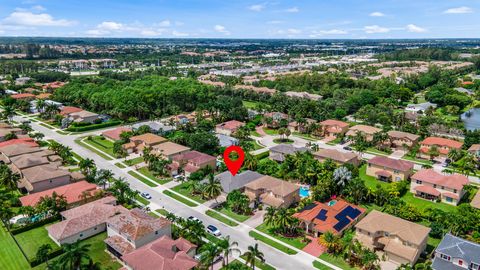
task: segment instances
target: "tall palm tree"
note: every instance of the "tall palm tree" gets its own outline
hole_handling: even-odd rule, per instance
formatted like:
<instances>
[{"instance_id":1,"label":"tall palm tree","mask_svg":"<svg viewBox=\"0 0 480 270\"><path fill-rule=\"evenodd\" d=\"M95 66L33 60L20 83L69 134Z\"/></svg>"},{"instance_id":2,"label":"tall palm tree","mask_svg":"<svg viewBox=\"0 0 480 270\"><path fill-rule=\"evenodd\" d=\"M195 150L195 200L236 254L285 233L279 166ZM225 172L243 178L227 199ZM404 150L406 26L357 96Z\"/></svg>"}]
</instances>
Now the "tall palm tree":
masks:
<instances>
[{"instance_id":1,"label":"tall palm tree","mask_svg":"<svg viewBox=\"0 0 480 270\"><path fill-rule=\"evenodd\" d=\"M253 246L248 246L248 251L244 254L245 256L246 263L250 265L251 266L253 270L255 270L255 265L257 257L261 262L265 262L264 255L258 248L258 244L257 243Z\"/></svg>"},{"instance_id":2,"label":"tall palm tree","mask_svg":"<svg viewBox=\"0 0 480 270\"><path fill-rule=\"evenodd\" d=\"M18 189L17 185L21 178L19 174L15 173L6 165L1 163L0 168L0 185L4 187L8 190L12 192Z\"/></svg>"},{"instance_id":3,"label":"tall palm tree","mask_svg":"<svg viewBox=\"0 0 480 270\"><path fill-rule=\"evenodd\" d=\"M95 164L93 160L88 158L86 159L84 159L79 162L79 167L81 171L84 175L90 175L92 171L95 167Z\"/></svg>"},{"instance_id":4,"label":"tall palm tree","mask_svg":"<svg viewBox=\"0 0 480 270\"><path fill-rule=\"evenodd\" d=\"M454 162L459 160L462 156L462 154L460 150L456 149L451 149L448 153L448 158L449 158Z\"/></svg>"},{"instance_id":5,"label":"tall palm tree","mask_svg":"<svg viewBox=\"0 0 480 270\"><path fill-rule=\"evenodd\" d=\"M50 256L48 256L52 249L51 245L49 244L42 244L38 249L36 253L36 260L41 262L45 262L48 270L49 267L49 260L48 262L49 257Z\"/></svg>"},{"instance_id":6,"label":"tall palm tree","mask_svg":"<svg viewBox=\"0 0 480 270\"><path fill-rule=\"evenodd\" d=\"M256 170L258 163L258 161L256 157L247 152L246 154L245 152L244 166L246 169L251 170Z\"/></svg>"},{"instance_id":7,"label":"tall palm tree","mask_svg":"<svg viewBox=\"0 0 480 270\"><path fill-rule=\"evenodd\" d=\"M90 256L88 255L90 244L83 244L79 241L71 244L66 244L63 246L64 252L60 259L61 263L60 264L63 269L75 270L79 270L82 262L82 260L90 260Z\"/></svg>"},{"instance_id":8,"label":"tall palm tree","mask_svg":"<svg viewBox=\"0 0 480 270\"><path fill-rule=\"evenodd\" d=\"M205 266L210 266L212 270L213 270L213 267L215 260L222 252L221 248L217 245L215 243L209 242L201 247L200 250L202 254L201 263Z\"/></svg>"},{"instance_id":9,"label":"tall palm tree","mask_svg":"<svg viewBox=\"0 0 480 270\"><path fill-rule=\"evenodd\" d=\"M459 168L463 175L467 176L470 174L475 174L476 166L477 161L476 161L475 157L471 154L467 154L459 163Z\"/></svg>"},{"instance_id":10,"label":"tall palm tree","mask_svg":"<svg viewBox=\"0 0 480 270\"><path fill-rule=\"evenodd\" d=\"M223 265L224 267L229 264L229 259L228 257L234 253L232 252L236 252L240 253L240 249L236 248L238 246L238 242L234 241L230 241L230 236L228 236L223 238L222 238L218 245L221 249L223 253Z\"/></svg>"},{"instance_id":11,"label":"tall palm tree","mask_svg":"<svg viewBox=\"0 0 480 270\"><path fill-rule=\"evenodd\" d=\"M215 202L217 202L217 198L221 193L223 190L219 180L215 178L213 174L209 174L208 177L208 181L204 187L203 192L205 197L207 197L209 199L215 198Z\"/></svg>"},{"instance_id":12,"label":"tall palm tree","mask_svg":"<svg viewBox=\"0 0 480 270\"><path fill-rule=\"evenodd\" d=\"M110 182L114 175L112 171L111 170L103 169L99 169L101 170L97 171L96 183L103 186L103 189L105 189L108 182Z\"/></svg>"},{"instance_id":13,"label":"tall palm tree","mask_svg":"<svg viewBox=\"0 0 480 270\"><path fill-rule=\"evenodd\" d=\"M332 232L328 231L321 235L321 236L318 240L320 243L326 247L329 253L335 253L337 248L338 243L338 239Z\"/></svg>"},{"instance_id":14,"label":"tall palm tree","mask_svg":"<svg viewBox=\"0 0 480 270\"><path fill-rule=\"evenodd\" d=\"M268 208L267 206L266 212L264 216L264 221L267 226L274 226L276 222L276 215L277 209L271 206L269 206Z\"/></svg>"}]
</instances>

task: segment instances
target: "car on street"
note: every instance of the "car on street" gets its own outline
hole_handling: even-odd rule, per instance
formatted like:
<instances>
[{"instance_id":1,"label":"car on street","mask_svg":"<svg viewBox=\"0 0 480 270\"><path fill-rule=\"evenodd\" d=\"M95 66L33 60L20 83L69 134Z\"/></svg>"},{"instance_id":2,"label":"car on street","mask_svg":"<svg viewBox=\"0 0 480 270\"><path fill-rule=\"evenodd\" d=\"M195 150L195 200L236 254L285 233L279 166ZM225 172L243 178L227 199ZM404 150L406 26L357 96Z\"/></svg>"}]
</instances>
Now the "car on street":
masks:
<instances>
[{"instance_id":1,"label":"car on street","mask_svg":"<svg viewBox=\"0 0 480 270\"><path fill-rule=\"evenodd\" d=\"M346 150L351 151L352 149L352 148L348 146L344 146L343 149Z\"/></svg>"},{"instance_id":2,"label":"car on street","mask_svg":"<svg viewBox=\"0 0 480 270\"><path fill-rule=\"evenodd\" d=\"M198 218L191 216L190 217L189 215L188 220L199 222L201 223L203 222L198 219Z\"/></svg>"},{"instance_id":3,"label":"car on street","mask_svg":"<svg viewBox=\"0 0 480 270\"><path fill-rule=\"evenodd\" d=\"M152 199L152 197L149 193L145 192L142 192L141 195L143 198L148 199Z\"/></svg>"},{"instance_id":4,"label":"car on street","mask_svg":"<svg viewBox=\"0 0 480 270\"><path fill-rule=\"evenodd\" d=\"M221 236L221 234L220 230L216 227L212 225L208 225L206 229L207 229L207 232L213 235L219 237L217 236Z\"/></svg>"}]
</instances>

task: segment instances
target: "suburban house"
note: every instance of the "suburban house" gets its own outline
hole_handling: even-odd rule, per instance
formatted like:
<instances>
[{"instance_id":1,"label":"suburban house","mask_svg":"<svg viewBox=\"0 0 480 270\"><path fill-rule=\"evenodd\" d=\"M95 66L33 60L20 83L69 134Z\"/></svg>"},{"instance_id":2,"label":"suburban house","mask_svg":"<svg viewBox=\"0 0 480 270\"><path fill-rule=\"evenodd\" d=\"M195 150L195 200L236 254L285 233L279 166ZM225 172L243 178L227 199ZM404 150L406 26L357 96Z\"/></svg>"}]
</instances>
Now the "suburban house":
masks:
<instances>
[{"instance_id":1,"label":"suburban house","mask_svg":"<svg viewBox=\"0 0 480 270\"><path fill-rule=\"evenodd\" d=\"M298 203L300 199L299 191L300 187L292 183L285 181L269 176L264 176L245 185L244 194L249 197L250 201L278 208L281 207L288 207L293 204Z\"/></svg>"},{"instance_id":2,"label":"suburban house","mask_svg":"<svg viewBox=\"0 0 480 270\"><path fill-rule=\"evenodd\" d=\"M453 140L444 138L436 137L428 137L422 141L421 144L420 150L420 154L422 158L428 158L430 157L429 152L432 147L436 147L440 156L443 157L447 157L449 152L453 149L457 149L460 150L463 144L464 143Z\"/></svg>"},{"instance_id":3,"label":"suburban house","mask_svg":"<svg viewBox=\"0 0 480 270\"><path fill-rule=\"evenodd\" d=\"M229 136L222 134L215 134L215 135L219 141L219 145L222 147L228 147L233 145L237 145L239 144L239 140L238 139L231 136Z\"/></svg>"},{"instance_id":4,"label":"suburban house","mask_svg":"<svg viewBox=\"0 0 480 270\"><path fill-rule=\"evenodd\" d=\"M467 151L471 154L475 156L480 158L480 144L474 144L472 145L471 145Z\"/></svg>"},{"instance_id":5,"label":"suburban house","mask_svg":"<svg viewBox=\"0 0 480 270\"><path fill-rule=\"evenodd\" d=\"M67 243L71 243L91 237L106 230L106 222L109 218L122 213L126 213L129 211L122 206L116 204L116 198L109 196L62 212L60 213L62 217L62 221L46 227L49 236L53 241L59 245Z\"/></svg>"},{"instance_id":6,"label":"suburban house","mask_svg":"<svg viewBox=\"0 0 480 270\"><path fill-rule=\"evenodd\" d=\"M431 108L436 108L437 106L438 105L433 103L427 102L423 102L425 103L415 104L408 104L406 108L405 107L405 111L410 112L419 113L417 114L422 114L426 111Z\"/></svg>"},{"instance_id":7,"label":"suburban house","mask_svg":"<svg viewBox=\"0 0 480 270\"><path fill-rule=\"evenodd\" d=\"M228 171L223 172L215 176L215 177L220 183L222 187L224 193L228 194L233 191L238 189L243 190L243 187L247 184L264 176L261 174L254 171L247 170L240 173L238 173L234 176Z\"/></svg>"},{"instance_id":8,"label":"suburban house","mask_svg":"<svg viewBox=\"0 0 480 270\"><path fill-rule=\"evenodd\" d=\"M417 196L428 200L437 201L441 201L449 204L456 205L458 204L465 193L464 188L469 182L468 178L466 176L454 173L455 174L444 175L437 172L432 169L425 169L417 172L411 176L411 184L410 191Z\"/></svg>"},{"instance_id":9,"label":"suburban house","mask_svg":"<svg viewBox=\"0 0 480 270\"><path fill-rule=\"evenodd\" d=\"M309 93L307 92L300 92L292 91L288 91L284 93L287 96L294 98L302 98L311 100L315 100L315 101L319 100L323 98L321 95Z\"/></svg>"},{"instance_id":10,"label":"suburban house","mask_svg":"<svg viewBox=\"0 0 480 270\"><path fill-rule=\"evenodd\" d=\"M48 158L43 156L39 156L35 155L25 154L26 155L15 156L17 157L13 157L9 160L11 160L10 169L14 172L20 174L22 173L22 170L37 166L49 164L50 162ZM55 164L56 166L61 165L59 164Z\"/></svg>"},{"instance_id":11,"label":"suburban house","mask_svg":"<svg viewBox=\"0 0 480 270\"><path fill-rule=\"evenodd\" d=\"M295 155L295 153L308 151L308 148L304 147L296 147L290 144L280 144L270 148L269 157L272 160L279 162L283 162L285 158L286 155Z\"/></svg>"},{"instance_id":12,"label":"suburban house","mask_svg":"<svg viewBox=\"0 0 480 270\"><path fill-rule=\"evenodd\" d=\"M318 160L323 162L324 161L328 159L329 159L340 165L347 164L351 164L357 166L361 163L360 162L359 156L352 152L344 152L334 149L319 149L318 151L313 153L313 156Z\"/></svg>"},{"instance_id":13,"label":"suburban house","mask_svg":"<svg viewBox=\"0 0 480 270\"><path fill-rule=\"evenodd\" d=\"M466 269L471 270L480 270L480 244L469 241L455 236L449 233L447 233L439 244L434 252L434 256L431 266L433 270L462 270Z\"/></svg>"},{"instance_id":14,"label":"suburban house","mask_svg":"<svg viewBox=\"0 0 480 270\"><path fill-rule=\"evenodd\" d=\"M408 180L413 173L414 163L408 161L393 159L387 157L381 156L375 156L367 161L367 165L366 174L372 176L381 181L388 182L396 182L406 180Z\"/></svg>"},{"instance_id":15,"label":"suburban house","mask_svg":"<svg viewBox=\"0 0 480 270\"><path fill-rule=\"evenodd\" d=\"M419 135L409 133L400 131L396 131L392 130L393 131L388 131L387 133L389 137L390 145L388 145L392 148L402 149L405 150L409 149L418 144L418 141L420 137Z\"/></svg>"},{"instance_id":16,"label":"suburban house","mask_svg":"<svg viewBox=\"0 0 480 270\"><path fill-rule=\"evenodd\" d=\"M146 133L144 134L130 137L130 142L127 143L122 146L128 153L134 153L132 152L140 153L142 152L144 148L151 147L167 141L168 140L160 136L150 133Z\"/></svg>"},{"instance_id":17,"label":"suburban house","mask_svg":"<svg viewBox=\"0 0 480 270\"><path fill-rule=\"evenodd\" d=\"M246 125L244 124L246 123L234 120L233 120L222 123L218 124L217 124L215 128L215 132L219 134L223 134L229 136L230 136L238 131L237 130L241 127Z\"/></svg>"},{"instance_id":18,"label":"suburban house","mask_svg":"<svg viewBox=\"0 0 480 270\"><path fill-rule=\"evenodd\" d=\"M480 209L480 192L477 191L476 195L475 195L470 204L471 206L475 208Z\"/></svg>"},{"instance_id":19,"label":"suburban house","mask_svg":"<svg viewBox=\"0 0 480 270\"><path fill-rule=\"evenodd\" d=\"M1 148L5 146L18 144L22 144L29 147L38 147L38 144L31 138L21 138L19 139L14 139L2 142L0 142L0 148Z\"/></svg>"},{"instance_id":20,"label":"suburban house","mask_svg":"<svg viewBox=\"0 0 480 270\"><path fill-rule=\"evenodd\" d=\"M379 250L383 251L387 258L397 264L407 264L414 265L423 251L424 251L427 245L428 236L430 228L387 214L374 210L356 224L356 238L366 247L372 250Z\"/></svg>"},{"instance_id":21,"label":"suburban house","mask_svg":"<svg viewBox=\"0 0 480 270\"><path fill-rule=\"evenodd\" d=\"M291 121L293 122L288 123L288 127L291 132L293 132L306 133L309 126L313 126L312 125L317 123L317 121L313 119L305 118L305 121L303 122Z\"/></svg>"},{"instance_id":22,"label":"suburban house","mask_svg":"<svg viewBox=\"0 0 480 270\"><path fill-rule=\"evenodd\" d=\"M196 246L187 240L182 238L174 240L165 235L156 240L121 257L126 269L131 270L149 270L153 269L160 270L189 270L194 268L199 264L193 257L196 252Z\"/></svg>"},{"instance_id":23,"label":"suburban house","mask_svg":"<svg viewBox=\"0 0 480 270\"><path fill-rule=\"evenodd\" d=\"M25 134L25 133L21 128L11 127L9 128L0 128L0 142L2 142L6 140L6 136L10 134L14 134L17 136L19 136Z\"/></svg>"},{"instance_id":24,"label":"suburban house","mask_svg":"<svg viewBox=\"0 0 480 270\"><path fill-rule=\"evenodd\" d=\"M0 155L0 160L1 160L6 163L10 163L11 162L11 158L22 155L27 154L32 154L42 152L44 151L41 148L22 143L20 144L11 144L1 147L0 146L1 157Z\"/></svg>"},{"instance_id":25,"label":"suburban house","mask_svg":"<svg viewBox=\"0 0 480 270\"><path fill-rule=\"evenodd\" d=\"M77 182L39 192L23 196L19 198L22 206L30 206L35 207L42 197L52 197L53 193L56 193L57 195L65 197L69 209L90 201L95 200L95 197L100 194L98 187L94 184L83 181ZM87 198L83 198L84 195L87 195Z\"/></svg>"},{"instance_id":26,"label":"suburban house","mask_svg":"<svg viewBox=\"0 0 480 270\"><path fill-rule=\"evenodd\" d=\"M57 187L69 184L71 183L71 175L69 171L59 169L55 166L50 164L32 167L22 170L22 178L18 184L18 188L24 188L29 193L33 193L43 191Z\"/></svg>"},{"instance_id":27,"label":"suburban house","mask_svg":"<svg viewBox=\"0 0 480 270\"><path fill-rule=\"evenodd\" d=\"M160 156L160 157L165 159L172 160L174 156L190 151L190 148L185 146L168 141L163 143L152 146L152 154L154 154Z\"/></svg>"},{"instance_id":28,"label":"suburban house","mask_svg":"<svg viewBox=\"0 0 480 270\"><path fill-rule=\"evenodd\" d=\"M98 120L100 120L100 116L98 114L91 112L83 110L82 111L70 113L69 115L69 119L74 122L79 123L93 123Z\"/></svg>"},{"instance_id":29,"label":"suburban house","mask_svg":"<svg viewBox=\"0 0 480 270\"><path fill-rule=\"evenodd\" d=\"M83 111L83 109L76 107L68 106L64 106L60 108L60 110L59 114L65 117L68 117L70 114Z\"/></svg>"},{"instance_id":30,"label":"suburban house","mask_svg":"<svg viewBox=\"0 0 480 270\"><path fill-rule=\"evenodd\" d=\"M367 142L368 141L372 141L373 139L373 135L376 133L381 131L381 129L372 126L362 125L356 125L354 126L349 128L349 129L346 134L346 136L353 137L357 136L357 134L363 134L365 137Z\"/></svg>"},{"instance_id":31,"label":"suburban house","mask_svg":"<svg viewBox=\"0 0 480 270\"><path fill-rule=\"evenodd\" d=\"M301 210L292 216L300 220L300 227L305 230L307 234L311 234L317 237L321 234L328 232L338 235L342 234L343 231L353 226L365 213L365 209L359 207L342 200L332 200L326 203L314 202L311 204L306 206Z\"/></svg>"},{"instance_id":32,"label":"suburban house","mask_svg":"<svg viewBox=\"0 0 480 270\"><path fill-rule=\"evenodd\" d=\"M336 138L340 135L341 135L345 134L348 130L349 128L349 124L345 122L337 120L329 119L324 121L320 122L320 124L322 131L322 136L327 137L332 137Z\"/></svg>"},{"instance_id":33,"label":"suburban house","mask_svg":"<svg viewBox=\"0 0 480 270\"><path fill-rule=\"evenodd\" d=\"M107 233L108 237L104 240L107 246L107 250L114 255L119 258L124 255L153 241L164 235L171 237L171 222L162 217L156 218L149 215L143 210L136 208L126 212L108 218L106 222L107 226Z\"/></svg>"},{"instance_id":34,"label":"suburban house","mask_svg":"<svg viewBox=\"0 0 480 270\"><path fill-rule=\"evenodd\" d=\"M31 100L35 99L35 95L30 93L18 93L20 94L15 94L11 95L12 98L18 100Z\"/></svg>"},{"instance_id":35,"label":"suburban house","mask_svg":"<svg viewBox=\"0 0 480 270\"><path fill-rule=\"evenodd\" d=\"M132 130L131 128L125 127L119 127L114 129L106 131L102 133L102 136L111 140L116 141L121 139L120 135L124 132L131 132Z\"/></svg>"},{"instance_id":36,"label":"suburban house","mask_svg":"<svg viewBox=\"0 0 480 270\"><path fill-rule=\"evenodd\" d=\"M170 125L167 125L161 122L157 121L146 121L148 122L144 122L133 124L132 127L133 130L137 130L142 126L148 126L153 133L158 133L169 132L175 130L175 127Z\"/></svg>"},{"instance_id":37,"label":"suburban house","mask_svg":"<svg viewBox=\"0 0 480 270\"><path fill-rule=\"evenodd\" d=\"M187 151L189 152L184 152L180 154L173 157L173 163L169 164L170 170L172 174L178 174L178 168L182 168L186 177L190 176L190 174L208 166L215 170L216 168L216 157L196 151Z\"/></svg>"},{"instance_id":38,"label":"suburban house","mask_svg":"<svg viewBox=\"0 0 480 270\"><path fill-rule=\"evenodd\" d=\"M270 128L277 128L279 127L282 120L286 122L288 124L289 117L287 114L278 112L268 112L270 113L265 113L263 116L263 121L266 126Z\"/></svg>"}]
</instances>

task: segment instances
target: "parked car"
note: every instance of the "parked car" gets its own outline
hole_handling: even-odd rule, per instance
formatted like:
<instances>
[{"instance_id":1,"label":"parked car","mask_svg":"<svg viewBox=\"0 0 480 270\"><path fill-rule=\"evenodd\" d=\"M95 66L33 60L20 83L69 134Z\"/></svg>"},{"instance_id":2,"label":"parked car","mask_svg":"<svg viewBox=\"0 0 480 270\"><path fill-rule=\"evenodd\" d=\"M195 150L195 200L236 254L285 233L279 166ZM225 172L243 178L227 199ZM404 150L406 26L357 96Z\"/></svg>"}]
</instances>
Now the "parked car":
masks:
<instances>
[{"instance_id":1,"label":"parked car","mask_svg":"<svg viewBox=\"0 0 480 270\"><path fill-rule=\"evenodd\" d=\"M142 192L141 195L143 198L148 199L152 199L152 197L149 193L145 192Z\"/></svg>"},{"instance_id":2,"label":"parked car","mask_svg":"<svg viewBox=\"0 0 480 270\"><path fill-rule=\"evenodd\" d=\"M352 148L348 146L344 146L343 149L346 150L351 151L352 149Z\"/></svg>"},{"instance_id":3,"label":"parked car","mask_svg":"<svg viewBox=\"0 0 480 270\"><path fill-rule=\"evenodd\" d=\"M213 235L219 237L217 236L221 236L221 234L220 230L216 227L212 225L208 225L206 229L207 229L207 232Z\"/></svg>"},{"instance_id":4,"label":"parked car","mask_svg":"<svg viewBox=\"0 0 480 270\"><path fill-rule=\"evenodd\" d=\"M199 222L202 223L202 221L195 217L191 216L190 217L189 215L188 220Z\"/></svg>"},{"instance_id":5,"label":"parked car","mask_svg":"<svg viewBox=\"0 0 480 270\"><path fill-rule=\"evenodd\" d=\"M182 175L177 175L173 177L174 181L182 181L184 178L184 176Z\"/></svg>"}]
</instances>

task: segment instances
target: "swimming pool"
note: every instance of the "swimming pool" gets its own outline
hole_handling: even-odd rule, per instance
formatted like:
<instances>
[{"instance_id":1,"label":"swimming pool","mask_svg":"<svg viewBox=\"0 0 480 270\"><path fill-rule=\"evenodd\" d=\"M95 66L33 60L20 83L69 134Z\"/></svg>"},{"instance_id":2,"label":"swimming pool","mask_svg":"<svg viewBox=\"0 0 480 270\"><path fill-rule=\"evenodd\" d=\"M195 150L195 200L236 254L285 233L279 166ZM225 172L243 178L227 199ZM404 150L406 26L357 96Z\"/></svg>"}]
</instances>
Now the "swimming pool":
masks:
<instances>
[{"instance_id":1,"label":"swimming pool","mask_svg":"<svg viewBox=\"0 0 480 270\"><path fill-rule=\"evenodd\" d=\"M337 201L338 200L332 200L328 202L328 206L330 206L330 207L335 205Z\"/></svg>"},{"instance_id":2,"label":"swimming pool","mask_svg":"<svg viewBox=\"0 0 480 270\"><path fill-rule=\"evenodd\" d=\"M299 194L301 198L305 198L310 196L310 192L309 187L305 186L301 186L299 190Z\"/></svg>"}]
</instances>

